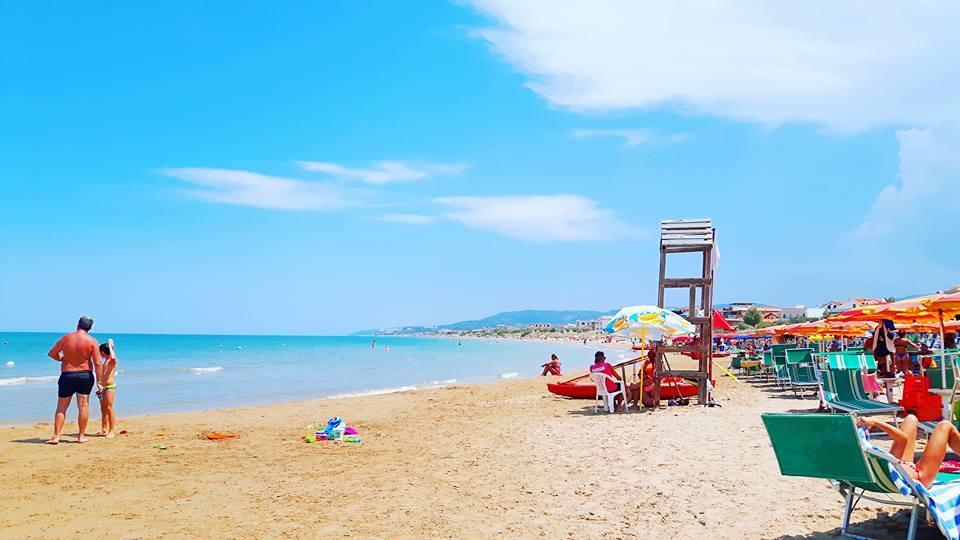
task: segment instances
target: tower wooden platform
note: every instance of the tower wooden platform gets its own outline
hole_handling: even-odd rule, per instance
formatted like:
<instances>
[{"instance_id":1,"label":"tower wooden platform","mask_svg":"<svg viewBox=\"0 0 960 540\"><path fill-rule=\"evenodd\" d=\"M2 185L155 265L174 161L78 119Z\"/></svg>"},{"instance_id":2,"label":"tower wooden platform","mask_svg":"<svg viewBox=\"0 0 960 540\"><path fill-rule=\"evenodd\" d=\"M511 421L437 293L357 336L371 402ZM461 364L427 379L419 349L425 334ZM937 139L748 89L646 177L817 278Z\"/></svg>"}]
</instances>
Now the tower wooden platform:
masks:
<instances>
[{"instance_id":1,"label":"tower wooden platform","mask_svg":"<svg viewBox=\"0 0 960 540\"><path fill-rule=\"evenodd\" d=\"M661 221L659 284L658 289L658 307L664 307L666 289L689 289L688 321L697 328L694 341L684 345L661 346L655 362L654 401L659 402L661 381L665 377L681 377L697 381L698 387L698 404L707 405L711 400L709 389L712 376L712 327L715 242L716 232L710 219L678 219ZM702 270L700 277L667 278L667 256L681 253L700 253L702 257ZM669 352L687 353L699 359L697 370L672 370L664 354Z\"/></svg>"}]
</instances>

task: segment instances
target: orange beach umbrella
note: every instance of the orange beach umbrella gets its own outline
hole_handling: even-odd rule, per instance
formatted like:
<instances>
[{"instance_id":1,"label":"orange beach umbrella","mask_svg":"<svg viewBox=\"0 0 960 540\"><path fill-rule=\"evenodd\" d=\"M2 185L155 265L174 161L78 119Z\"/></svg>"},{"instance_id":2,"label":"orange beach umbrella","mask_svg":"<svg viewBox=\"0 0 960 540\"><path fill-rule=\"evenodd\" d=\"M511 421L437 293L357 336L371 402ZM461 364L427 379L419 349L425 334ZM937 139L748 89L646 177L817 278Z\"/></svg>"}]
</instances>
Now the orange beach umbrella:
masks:
<instances>
[{"instance_id":1,"label":"orange beach umbrella","mask_svg":"<svg viewBox=\"0 0 960 540\"><path fill-rule=\"evenodd\" d=\"M929 322L939 322L939 315L928 306L928 302L935 300L942 296L936 294L900 300L895 302L863 306L843 312L830 318L831 320L844 321L873 321L890 320L896 323Z\"/></svg>"}]
</instances>

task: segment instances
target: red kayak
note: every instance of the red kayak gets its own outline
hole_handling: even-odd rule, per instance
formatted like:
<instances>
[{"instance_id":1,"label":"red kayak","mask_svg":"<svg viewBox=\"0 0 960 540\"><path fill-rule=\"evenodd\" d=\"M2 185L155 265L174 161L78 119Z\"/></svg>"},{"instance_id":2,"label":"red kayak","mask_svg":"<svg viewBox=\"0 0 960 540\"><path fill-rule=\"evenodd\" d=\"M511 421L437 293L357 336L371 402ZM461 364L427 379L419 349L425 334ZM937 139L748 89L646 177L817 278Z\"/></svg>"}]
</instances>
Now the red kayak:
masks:
<instances>
[{"instance_id":1,"label":"red kayak","mask_svg":"<svg viewBox=\"0 0 960 540\"><path fill-rule=\"evenodd\" d=\"M595 397L596 391L594 383L588 378L558 383L548 383L547 388L551 393L569 398L582 399L591 399ZM681 378L665 378L661 385L661 399L674 399L678 397L689 397L696 396L698 391L698 385Z\"/></svg>"}]
</instances>

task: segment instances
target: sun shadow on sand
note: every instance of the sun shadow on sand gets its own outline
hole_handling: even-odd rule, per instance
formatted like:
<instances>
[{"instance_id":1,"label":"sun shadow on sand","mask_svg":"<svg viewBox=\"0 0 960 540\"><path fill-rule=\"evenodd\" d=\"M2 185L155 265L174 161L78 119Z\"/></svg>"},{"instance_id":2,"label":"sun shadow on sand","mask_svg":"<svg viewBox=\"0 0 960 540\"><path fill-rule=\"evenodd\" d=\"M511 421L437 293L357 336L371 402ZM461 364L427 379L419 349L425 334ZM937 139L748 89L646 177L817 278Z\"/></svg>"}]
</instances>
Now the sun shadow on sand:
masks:
<instances>
[{"instance_id":1,"label":"sun shadow on sand","mask_svg":"<svg viewBox=\"0 0 960 540\"><path fill-rule=\"evenodd\" d=\"M910 510L903 510L890 514L885 513L878 514L875 518L864 521L854 522L848 530L848 534L863 535L878 539L898 539L905 538L910 517ZM840 535L840 526L833 529L802 535L785 535L777 537L777 540L806 540L836 538ZM917 540L944 539L936 525L928 525L921 514L918 524L915 537Z\"/></svg>"},{"instance_id":2,"label":"sun shadow on sand","mask_svg":"<svg viewBox=\"0 0 960 540\"><path fill-rule=\"evenodd\" d=\"M601 408L596 413L593 406L588 406L583 408L568 411L567 414L575 416L595 416L599 417L604 415L608 416L630 414L628 415L649 414L656 412L656 409L646 409L638 410L632 406L625 414L622 410L612 414ZM673 409L677 407L661 407L662 410L668 408Z\"/></svg>"},{"instance_id":3,"label":"sun shadow on sand","mask_svg":"<svg viewBox=\"0 0 960 540\"><path fill-rule=\"evenodd\" d=\"M15 440L9 441L13 443L26 444L43 444L49 439L43 438L31 438L27 439L21 439Z\"/></svg>"},{"instance_id":4,"label":"sun shadow on sand","mask_svg":"<svg viewBox=\"0 0 960 540\"><path fill-rule=\"evenodd\" d=\"M49 437L35 437L33 438L19 439L10 441L11 443L24 444L45 444ZM67 434L65 433L61 435L60 444L75 444L76 442L77 433ZM85 436L89 439L93 436L89 434Z\"/></svg>"}]
</instances>

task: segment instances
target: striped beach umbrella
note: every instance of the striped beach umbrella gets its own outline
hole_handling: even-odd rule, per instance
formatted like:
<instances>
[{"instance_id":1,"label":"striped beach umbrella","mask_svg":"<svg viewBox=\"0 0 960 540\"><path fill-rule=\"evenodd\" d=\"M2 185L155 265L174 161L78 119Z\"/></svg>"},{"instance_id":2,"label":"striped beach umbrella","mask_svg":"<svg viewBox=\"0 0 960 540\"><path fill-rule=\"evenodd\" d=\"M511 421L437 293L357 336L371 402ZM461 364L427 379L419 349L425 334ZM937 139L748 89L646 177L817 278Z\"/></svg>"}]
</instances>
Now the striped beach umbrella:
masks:
<instances>
[{"instance_id":1,"label":"striped beach umbrella","mask_svg":"<svg viewBox=\"0 0 960 540\"><path fill-rule=\"evenodd\" d=\"M622 308L603 329L607 333L646 340L659 341L674 336L694 333L697 329L684 318L673 312L659 307L642 305Z\"/></svg>"}]
</instances>

